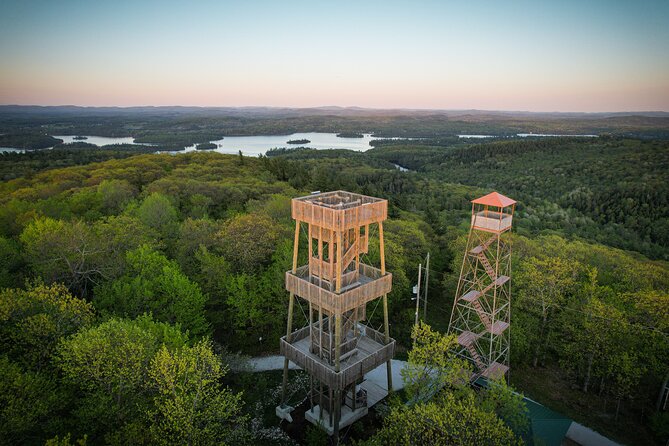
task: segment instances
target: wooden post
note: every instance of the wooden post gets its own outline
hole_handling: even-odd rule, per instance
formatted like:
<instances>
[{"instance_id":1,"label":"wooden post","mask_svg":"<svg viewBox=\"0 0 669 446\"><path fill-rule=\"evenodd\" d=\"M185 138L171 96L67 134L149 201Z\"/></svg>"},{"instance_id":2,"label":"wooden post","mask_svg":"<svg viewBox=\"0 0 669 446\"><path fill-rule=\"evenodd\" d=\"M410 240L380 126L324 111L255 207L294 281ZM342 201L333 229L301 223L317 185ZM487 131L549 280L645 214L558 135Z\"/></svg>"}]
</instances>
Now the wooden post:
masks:
<instances>
[{"instance_id":1,"label":"wooden post","mask_svg":"<svg viewBox=\"0 0 669 446\"><path fill-rule=\"evenodd\" d=\"M319 421L322 421L323 417L324 410L323 391L323 386L322 382L319 381Z\"/></svg>"},{"instance_id":2,"label":"wooden post","mask_svg":"<svg viewBox=\"0 0 669 446\"><path fill-rule=\"evenodd\" d=\"M313 275L312 266L312 259L313 255L312 244L312 226L310 222L308 225L308 266L309 278L311 279L312 273Z\"/></svg>"},{"instance_id":3,"label":"wooden post","mask_svg":"<svg viewBox=\"0 0 669 446\"><path fill-rule=\"evenodd\" d=\"M340 371L341 337L342 323L342 314L335 314L335 346L334 344L335 350L335 371L338 372Z\"/></svg>"},{"instance_id":4,"label":"wooden post","mask_svg":"<svg viewBox=\"0 0 669 446\"><path fill-rule=\"evenodd\" d=\"M333 392L331 387L329 387L329 411L328 409L329 415L329 423L332 427L333 423Z\"/></svg>"},{"instance_id":5,"label":"wooden post","mask_svg":"<svg viewBox=\"0 0 669 446\"><path fill-rule=\"evenodd\" d=\"M334 282L334 276L335 272L334 263L334 245L335 239L334 230L330 229L330 240L328 248L329 253L330 271L330 290L331 292Z\"/></svg>"},{"instance_id":6,"label":"wooden post","mask_svg":"<svg viewBox=\"0 0 669 446\"><path fill-rule=\"evenodd\" d=\"M336 276L336 293L340 293L342 285L342 263L343 265L342 258L342 233L337 230L337 243Z\"/></svg>"},{"instance_id":7,"label":"wooden post","mask_svg":"<svg viewBox=\"0 0 669 446\"><path fill-rule=\"evenodd\" d=\"M309 395L310 405L310 409L313 413L314 405L313 396L314 388L313 381L313 377L314 376L310 375L310 390Z\"/></svg>"},{"instance_id":8,"label":"wooden post","mask_svg":"<svg viewBox=\"0 0 669 446\"><path fill-rule=\"evenodd\" d=\"M381 266L381 274L385 276L385 251L383 229L383 223L379 221L380 256ZM390 343L389 328L389 322L388 309L387 294L383 294L383 301L384 321L385 341L386 344ZM393 392L392 381L392 365L391 360L387 360L387 382L389 394Z\"/></svg>"},{"instance_id":9,"label":"wooden post","mask_svg":"<svg viewBox=\"0 0 669 446\"><path fill-rule=\"evenodd\" d=\"M384 239L383 222L378 223L379 227L379 231L380 251L381 273L383 275L385 275L386 271L385 266L385 252Z\"/></svg>"},{"instance_id":10,"label":"wooden post","mask_svg":"<svg viewBox=\"0 0 669 446\"><path fill-rule=\"evenodd\" d=\"M323 319L322 306L320 297L320 293L319 295L319 309L318 307L319 315L319 334L318 332L319 338L319 358L323 359L323 352L322 354L323 346Z\"/></svg>"},{"instance_id":11,"label":"wooden post","mask_svg":"<svg viewBox=\"0 0 669 446\"><path fill-rule=\"evenodd\" d=\"M337 389L334 393L335 394L334 409L335 414L334 417L333 436L334 444L338 446L339 436L339 426L341 414L341 390Z\"/></svg>"},{"instance_id":12,"label":"wooden post","mask_svg":"<svg viewBox=\"0 0 669 446\"><path fill-rule=\"evenodd\" d=\"M426 321L427 313L428 291L429 280L430 260L430 254L429 252L427 253L425 279L424 302L424 321Z\"/></svg>"},{"instance_id":13,"label":"wooden post","mask_svg":"<svg viewBox=\"0 0 669 446\"><path fill-rule=\"evenodd\" d=\"M290 293L289 298L288 319L287 324L286 341L290 343L292 331L293 308L294 304L294 297L293 293ZM292 270L293 274L296 272L298 255L299 241L300 221L296 219L296 225L294 239L294 249ZM285 357L284 363L281 404L284 405L286 402L286 395L288 375L289 360Z\"/></svg>"}]
</instances>

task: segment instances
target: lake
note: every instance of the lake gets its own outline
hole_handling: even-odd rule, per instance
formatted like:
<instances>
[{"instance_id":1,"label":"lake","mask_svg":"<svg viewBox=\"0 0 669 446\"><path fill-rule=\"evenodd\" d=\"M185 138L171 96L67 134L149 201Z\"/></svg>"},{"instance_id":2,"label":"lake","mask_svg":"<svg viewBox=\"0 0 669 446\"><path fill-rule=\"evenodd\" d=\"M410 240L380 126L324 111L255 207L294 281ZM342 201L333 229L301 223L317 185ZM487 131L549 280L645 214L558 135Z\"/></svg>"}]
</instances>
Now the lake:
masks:
<instances>
[{"instance_id":1,"label":"lake","mask_svg":"<svg viewBox=\"0 0 669 446\"><path fill-rule=\"evenodd\" d=\"M371 148L370 141L383 138L375 137L370 134L364 134L362 138L340 138L334 133L295 133L290 135L240 136L229 136L219 140L212 140L211 143L217 144L218 148L210 150L222 153L236 154L241 150L244 155L253 156L264 154L268 149L287 147L308 147L316 149L346 149L360 151L365 151ZM74 140L75 135L54 135L55 138L62 139L64 143L83 142L101 146L113 144L136 144L133 137L106 137L82 135L88 138L84 140ZM308 139L311 143L305 144L287 144L288 140ZM0 148L0 152L23 152L23 149L7 148ZM184 152L190 152L196 150L194 144L185 148ZM182 150L169 153L183 153Z\"/></svg>"},{"instance_id":2,"label":"lake","mask_svg":"<svg viewBox=\"0 0 669 446\"><path fill-rule=\"evenodd\" d=\"M599 135L589 134L579 134L575 135L557 134L549 134L527 133L517 133L516 136L521 138L534 137L584 137L595 138ZM460 138L465 139L469 138L474 139L497 138L502 136L494 135L472 135L465 134L457 136Z\"/></svg>"},{"instance_id":3,"label":"lake","mask_svg":"<svg viewBox=\"0 0 669 446\"><path fill-rule=\"evenodd\" d=\"M114 144L134 144L134 137L113 137L91 136L85 136L88 138L84 140L75 140L75 135L59 136L54 135L53 137L58 139L62 139L64 143L81 142L93 144L99 146Z\"/></svg>"},{"instance_id":4,"label":"lake","mask_svg":"<svg viewBox=\"0 0 669 446\"><path fill-rule=\"evenodd\" d=\"M268 150L273 148L292 147L307 147L320 150L329 149L346 149L360 151L365 151L371 148L370 141L383 138L374 137L370 134L364 134L362 138L343 138L337 137L335 133L296 133L289 135L243 136L229 136L219 140L209 141L219 146L211 151L236 154L241 150L244 155L256 156L264 153ZM303 144L286 144L290 140L299 140L306 139L311 143ZM185 148L187 152L196 150L194 145Z\"/></svg>"}]
</instances>

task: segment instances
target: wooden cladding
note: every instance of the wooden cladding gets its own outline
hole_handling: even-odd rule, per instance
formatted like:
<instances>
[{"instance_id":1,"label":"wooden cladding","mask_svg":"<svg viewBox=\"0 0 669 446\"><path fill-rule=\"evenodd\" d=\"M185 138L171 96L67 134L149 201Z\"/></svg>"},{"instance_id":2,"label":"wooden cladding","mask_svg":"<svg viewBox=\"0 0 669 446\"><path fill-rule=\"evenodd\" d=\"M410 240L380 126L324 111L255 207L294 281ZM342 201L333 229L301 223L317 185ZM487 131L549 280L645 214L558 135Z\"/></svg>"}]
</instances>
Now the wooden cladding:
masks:
<instances>
[{"instance_id":1,"label":"wooden cladding","mask_svg":"<svg viewBox=\"0 0 669 446\"><path fill-rule=\"evenodd\" d=\"M299 267L294 275L291 271L286 273L286 290L321 307L331 313L340 314L365 304L390 292L392 284L392 274L388 273L382 275L379 269L361 263L358 272L359 285L348 289L338 294L318 286L318 278L309 278L307 266ZM355 271L348 274L351 278L355 277Z\"/></svg>"},{"instance_id":2,"label":"wooden cladding","mask_svg":"<svg viewBox=\"0 0 669 446\"><path fill-rule=\"evenodd\" d=\"M394 353L395 342L392 338L388 344L382 344L385 335L370 328L366 327L362 342L375 347L373 351L366 354L360 351L355 361L351 364L342 368L339 372L335 372L332 367L312 353L302 350L299 345L301 341L309 336L309 327L305 327L291 334L291 343L287 342L285 336L280 339L280 353L288 359L306 371L319 381L334 389L343 389L365 375L365 374L391 359Z\"/></svg>"},{"instance_id":3,"label":"wooden cladding","mask_svg":"<svg viewBox=\"0 0 669 446\"><path fill-rule=\"evenodd\" d=\"M293 199L291 203L293 219L318 226L328 230L333 230L338 232L383 221L387 218L387 200L381 199L340 191L323 194L316 194L304 197Z\"/></svg>"}]
</instances>

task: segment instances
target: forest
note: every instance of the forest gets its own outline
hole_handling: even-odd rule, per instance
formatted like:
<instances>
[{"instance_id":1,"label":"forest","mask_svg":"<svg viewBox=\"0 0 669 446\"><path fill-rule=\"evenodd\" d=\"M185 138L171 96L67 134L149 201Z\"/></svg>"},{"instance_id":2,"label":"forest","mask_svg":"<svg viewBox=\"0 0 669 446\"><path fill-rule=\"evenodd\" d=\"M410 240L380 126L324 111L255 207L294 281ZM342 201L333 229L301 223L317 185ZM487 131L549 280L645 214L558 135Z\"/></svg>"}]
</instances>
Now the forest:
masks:
<instances>
[{"instance_id":1,"label":"forest","mask_svg":"<svg viewBox=\"0 0 669 446\"><path fill-rule=\"evenodd\" d=\"M466 110L457 111L423 110L386 110L333 107L324 107L303 109L252 107L231 108L201 107L128 107L124 108L58 107L38 107L1 105L0 110L0 147L39 149L51 147L58 142L46 135L92 135L112 137L134 137L136 142L151 144L162 150L180 150L187 146L221 139L226 136L269 135L287 135L303 132L335 133L342 137L360 137L365 132L380 137L423 138L452 138L462 134L479 134L503 137L512 137L519 133L537 133L579 135L588 134L651 139L669 139L669 114L660 112L634 114L608 113L533 113Z\"/></svg>"},{"instance_id":2,"label":"forest","mask_svg":"<svg viewBox=\"0 0 669 446\"><path fill-rule=\"evenodd\" d=\"M425 131L425 140L384 141L369 151L281 149L256 158L203 151L177 154L140 153L133 147L89 148L77 145L21 154L0 153L0 444L328 444L317 426L295 431L280 428L273 409L279 402L279 374L247 370L246 357L278 353L278 340L285 332L287 301L283 274L291 267L293 226L289 199L316 191L341 189L389 199L385 252L387 269L393 273L393 289L389 297L391 333L398 343L397 357L409 361L409 378L435 370L445 389L429 401L406 405L425 389L411 385L347 431L345 444L533 444L524 405L513 389L617 441L632 445L663 445L669 437L669 413L660 409L669 375L669 141L617 135L594 138L537 138L464 142L449 137ZM513 236L511 383L476 391L462 384L463 365L452 355L454 337L445 336L467 235L471 200L495 189L519 201ZM420 261L431 253L430 313L415 327L411 291ZM397 117L386 116L337 127L347 116L332 121L333 132L366 131L371 121L390 128ZM44 117L47 125L89 135L95 120L70 125L68 116ZM280 119L283 132L312 119L324 131L323 117L285 116ZM233 132L280 124L239 116ZM206 142L215 131L199 128L179 137L190 143ZM465 131L502 124L461 121ZM143 141L159 141L159 131L173 136L172 130L149 130ZM295 399L306 378L293 371ZM99 127L112 131L124 118L111 118ZM411 136L432 124L428 116ZM370 258L379 257L379 246L370 245ZM232 118L197 118L219 124ZM17 115L7 126L25 125ZM535 126L558 126L548 118ZM402 173L394 164L410 169Z\"/></svg>"}]
</instances>

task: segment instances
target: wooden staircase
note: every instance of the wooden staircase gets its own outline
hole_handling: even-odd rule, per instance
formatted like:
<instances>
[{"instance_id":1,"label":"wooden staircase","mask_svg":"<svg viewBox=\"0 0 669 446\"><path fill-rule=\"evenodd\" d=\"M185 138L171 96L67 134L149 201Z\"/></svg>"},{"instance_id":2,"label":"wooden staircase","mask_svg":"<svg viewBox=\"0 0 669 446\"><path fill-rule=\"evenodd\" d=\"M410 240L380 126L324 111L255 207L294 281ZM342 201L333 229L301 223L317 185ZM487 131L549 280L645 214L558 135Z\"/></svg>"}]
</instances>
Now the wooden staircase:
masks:
<instances>
[{"instance_id":1,"label":"wooden staircase","mask_svg":"<svg viewBox=\"0 0 669 446\"><path fill-rule=\"evenodd\" d=\"M481 335L468 331L463 331L458 337L458 342L461 346L465 347L474 361L476 365L479 370L483 370L485 367L485 363L476 349L475 342Z\"/></svg>"},{"instance_id":2,"label":"wooden staircase","mask_svg":"<svg viewBox=\"0 0 669 446\"><path fill-rule=\"evenodd\" d=\"M486 313L484 311L478 299L477 299L472 302L472 304L478 315L481 320L486 328L486 330L490 331L492 327L492 324L490 319Z\"/></svg>"}]
</instances>

